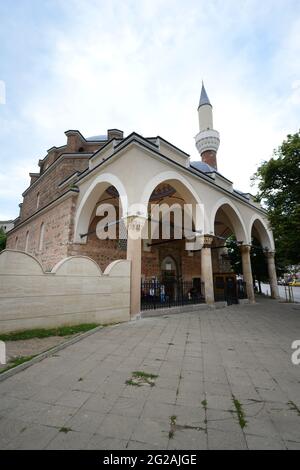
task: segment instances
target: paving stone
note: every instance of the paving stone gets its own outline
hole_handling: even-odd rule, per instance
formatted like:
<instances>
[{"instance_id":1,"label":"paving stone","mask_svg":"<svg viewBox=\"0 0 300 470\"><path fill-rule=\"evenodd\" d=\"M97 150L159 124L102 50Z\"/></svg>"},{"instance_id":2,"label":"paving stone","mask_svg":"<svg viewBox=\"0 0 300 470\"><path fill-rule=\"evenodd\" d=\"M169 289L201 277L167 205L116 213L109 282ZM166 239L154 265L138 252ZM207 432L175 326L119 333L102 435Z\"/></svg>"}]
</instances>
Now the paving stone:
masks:
<instances>
[{"instance_id":1,"label":"paving stone","mask_svg":"<svg viewBox=\"0 0 300 470\"><path fill-rule=\"evenodd\" d=\"M102 413L106 413L110 411L116 399L115 397L111 398L112 397L103 397L103 394L98 393L94 393L82 406L82 409L92 411L96 411Z\"/></svg>"},{"instance_id":2,"label":"paving stone","mask_svg":"<svg viewBox=\"0 0 300 470\"><path fill-rule=\"evenodd\" d=\"M126 448L129 450L149 450L147 451L154 450L162 450L166 449L159 445L157 445L141 442L130 440Z\"/></svg>"},{"instance_id":3,"label":"paving stone","mask_svg":"<svg viewBox=\"0 0 300 470\"><path fill-rule=\"evenodd\" d=\"M207 437L206 433L202 430L186 429L175 430L173 438L169 438L168 449L171 450L179 450L183 449L188 450L207 450Z\"/></svg>"},{"instance_id":4,"label":"paving stone","mask_svg":"<svg viewBox=\"0 0 300 470\"><path fill-rule=\"evenodd\" d=\"M300 441L296 442L292 441L285 441L285 444L288 450L300 450ZM271 444L272 446L272 443Z\"/></svg>"},{"instance_id":5,"label":"paving stone","mask_svg":"<svg viewBox=\"0 0 300 470\"><path fill-rule=\"evenodd\" d=\"M56 405L49 405L46 411L42 412L37 418L40 424L48 426L63 427L68 420L73 416L76 411L76 408L68 407L63 406L54 404Z\"/></svg>"},{"instance_id":6,"label":"paving stone","mask_svg":"<svg viewBox=\"0 0 300 470\"><path fill-rule=\"evenodd\" d=\"M95 433L89 441L86 447L87 450L123 450L127 448L127 440L118 439L109 437L106 437Z\"/></svg>"},{"instance_id":7,"label":"paving stone","mask_svg":"<svg viewBox=\"0 0 300 470\"><path fill-rule=\"evenodd\" d=\"M156 403L162 403L175 404L176 400L176 390L161 388L160 388L156 386L154 388L153 386L148 396L147 400L151 402L152 401Z\"/></svg>"},{"instance_id":8,"label":"paving stone","mask_svg":"<svg viewBox=\"0 0 300 470\"><path fill-rule=\"evenodd\" d=\"M5 418L0 420L0 439L10 441L17 437L21 432L25 430L27 426L25 422L20 419L12 418Z\"/></svg>"},{"instance_id":9,"label":"paving stone","mask_svg":"<svg viewBox=\"0 0 300 470\"><path fill-rule=\"evenodd\" d=\"M34 450L45 449L46 447L58 433L57 429L53 427L38 425L39 424L34 424L29 427L24 428L24 429L12 443L11 441L6 449L25 450Z\"/></svg>"},{"instance_id":10,"label":"paving stone","mask_svg":"<svg viewBox=\"0 0 300 470\"><path fill-rule=\"evenodd\" d=\"M234 410L235 408L232 400L232 396L230 395L223 395L225 396L211 394L207 395L206 394L207 408L215 410L225 411Z\"/></svg>"},{"instance_id":11,"label":"paving stone","mask_svg":"<svg viewBox=\"0 0 300 470\"><path fill-rule=\"evenodd\" d=\"M46 449L49 450L79 450L86 449L89 442L92 438L94 436L90 433L71 431L66 432L58 432L54 438L47 444Z\"/></svg>"},{"instance_id":12,"label":"paving stone","mask_svg":"<svg viewBox=\"0 0 300 470\"><path fill-rule=\"evenodd\" d=\"M159 420L162 418L169 420L172 415L173 417L175 407L173 404L157 402L152 400L153 401L147 401L145 404L140 417L142 420L144 419Z\"/></svg>"},{"instance_id":13,"label":"paving stone","mask_svg":"<svg viewBox=\"0 0 300 470\"><path fill-rule=\"evenodd\" d=\"M113 414L108 414L104 419L100 425L97 431L99 434L118 439L124 439L128 441L136 428L139 422L138 418L130 416L125 416Z\"/></svg>"},{"instance_id":14,"label":"paving stone","mask_svg":"<svg viewBox=\"0 0 300 470\"><path fill-rule=\"evenodd\" d=\"M93 433L97 431L106 415L106 414L93 411L84 410L81 408L66 422L65 426L70 428L75 431L83 432L88 433Z\"/></svg>"},{"instance_id":15,"label":"paving stone","mask_svg":"<svg viewBox=\"0 0 300 470\"><path fill-rule=\"evenodd\" d=\"M202 405L197 407L188 404L186 405L180 405L176 404L173 408L173 416L176 416L176 422L183 426L187 425L189 426L200 427L205 428L206 426L205 422L206 418L206 412Z\"/></svg>"},{"instance_id":16,"label":"paving stone","mask_svg":"<svg viewBox=\"0 0 300 470\"><path fill-rule=\"evenodd\" d=\"M242 432L230 432L222 431L214 429L208 429L208 449L213 450L242 450L247 449L247 446L245 438Z\"/></svg>"},{"instance_id":17,"label":"paving stone","mask_svg":"<svg viewBox=\"0 0 300 470\"><path fill-rule=\"evenodd\" d=\"M60 396L60 397L56 402L57 405L72 407L78 408L81 406L90 398L91 394L86 392L72 390Z\"/></svg>"},{"instance_id":18,"label":"paving stone","mask_svg":"<svg viewBox=\"0 0 300 470\"><path fill-rule=\"evenodd\" d=\"M141 414L143 410L145 402L145 399L138 399L131 397L119 397L116 402L115 402L111 411L112 414L115 414L124 416L128 416L139 417Z\"/></svg>"},{"instance_id":19,"label":"paving stone","mask_svg":"<svg viewBox=\"0 0 300 470\"><path fill-rule=\"evenodd\" d=\"M250 450L286 450L287 446L284 443L284 442L279 439L277 440L273 435L271 436L264 436L246 435L246 439L248 448ZM298 448L300 449L300 443Z\"/></svg>"},{"instance_id":20,"label":"paving stone","mask_svg":"<svg viewBox=\"0 0 300 470\"><path fill-rule=\"evenodd\" d=\"M163 449L167 449L169 430L169 420L158 420L142 419L144 420L139 420L137 424L131 437L131 441L132 440L144 442L151 445L159 446Z\"/></svg>"},{"instance_id":21,"label":"paving stone","mask_svg":"<svg viewBox=\"0 0 300 470\"><path fill-rule=\"evenodd\" d=\"M32 396L32 399L37 401L40 402L48 404L53 404L65 393L60 389L59 389L51 387L46 387L44 386L36 393Z\"/></svg>"}]
</instances>

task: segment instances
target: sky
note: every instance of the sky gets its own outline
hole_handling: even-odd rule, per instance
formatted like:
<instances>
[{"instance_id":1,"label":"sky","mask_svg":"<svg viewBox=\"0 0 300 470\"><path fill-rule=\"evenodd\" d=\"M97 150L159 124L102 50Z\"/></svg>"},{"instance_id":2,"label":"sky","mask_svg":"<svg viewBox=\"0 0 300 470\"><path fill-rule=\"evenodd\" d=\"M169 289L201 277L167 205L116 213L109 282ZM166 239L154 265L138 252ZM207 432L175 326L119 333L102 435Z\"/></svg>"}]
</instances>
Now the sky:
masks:
<instances>
[{"instance_id":1,"label":"sky","mask_svg":"<svg viewBox=\"0 0 300 470\"><path fill-rule=\"evenodd\" d=\"M65 130L78 128L85 137L105 133L110 128L120 128L125 134L135 131L147 137L159 135L190 154L192 160L200 159L193 140L198 131L197 108L203 79L214 113L214 128L220 132L221 143L218 153L218 168L239 190L256 192L250 185L250 178L261 162L270 158L287 134L297 132L300 127L300 0L149 0L0 0L0 220L13 219L18 215L22 194L29 184L29 172L38 171L38 159L43 158L50 147L62 145L66 142Z\"/></svg>"}]
</instances>

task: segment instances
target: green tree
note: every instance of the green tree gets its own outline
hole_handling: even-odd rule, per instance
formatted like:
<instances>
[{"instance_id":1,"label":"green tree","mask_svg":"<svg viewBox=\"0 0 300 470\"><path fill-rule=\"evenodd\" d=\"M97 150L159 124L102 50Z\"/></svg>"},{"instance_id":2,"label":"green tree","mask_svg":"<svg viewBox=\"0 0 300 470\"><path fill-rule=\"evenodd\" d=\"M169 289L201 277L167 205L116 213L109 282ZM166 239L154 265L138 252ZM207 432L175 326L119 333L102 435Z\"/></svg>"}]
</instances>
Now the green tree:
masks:
<instances>
[{"instance_id":1,"label":"green tree","mask_svg":"<svg viewBox=\"0 0 300 470\"><path fill-rule=\"evenodd\" d=\"M258 281L259 291L261 294L261 282L268 280L267 261L263 249L260 243L257 239L253 238L252 243L250 254L252 271L253 279ZM236 241L236 239L232 234L226 241L226 245L228 249L228 253L230 261L232 268L236 274L243 274L241 254L240 249Z\"/></svg>"},{"instance_id":2,"label":"green tree","mask_svg":"<svg viewBox=\"0 0 300 470\"><path fill-rule=\"evenodd\" d=\"M2 227L0 229L0 252L5 249L6 245L6 241L7 237L5 232L4 231Z\"/></svg>"},{"instance_id":3,"label":"green tree","mask_svg":"<svg viewBox=\"0 0 300 470\"><path fill-rule=\"evenodd\" d=\"M300 230L300 131L292 135L288 135L278 149L274 151L273 156L269 161L266 161L261 164L252 178L253 183L258 184L258 191L257 198L267 208L270 224L273 230L276 247L276 251L277 263L283 268L291 264L298 264L300 261L299 238Z\"/></svg>"}]
</instances>

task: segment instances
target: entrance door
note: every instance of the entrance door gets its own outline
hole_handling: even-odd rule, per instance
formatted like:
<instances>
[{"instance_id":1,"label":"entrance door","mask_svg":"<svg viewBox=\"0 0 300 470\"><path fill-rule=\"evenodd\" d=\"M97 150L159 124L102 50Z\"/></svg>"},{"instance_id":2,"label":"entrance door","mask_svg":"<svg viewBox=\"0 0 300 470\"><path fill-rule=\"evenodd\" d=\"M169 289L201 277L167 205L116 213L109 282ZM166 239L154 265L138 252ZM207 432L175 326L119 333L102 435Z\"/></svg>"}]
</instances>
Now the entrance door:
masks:
<instances>
[{"instance_id":1,"label":"entrance door","mask_svg":"<svg viewBox=\"0 0 300 470\"><path fill-rule=\"evenodd\" d=\"M170 304L176 302L178 296L177 287L177 266L175 261L172 257L168 256L162 261L161 268L161 282L164 287L165 291L165 297L166 301Z\"/></svg>"},{"instance_id":2,"label":"entrance door","mask_svg":"<svg viewBox=\"0 0 300 470\"><path fill-rule=\"evenodd\" d=\"M227 301L227 304L230 305L234 303L238 303L237 296L236 275L232 273L219 273L214 275L214 292L216 301L223 301L223 300Z\"/></svg>"}]
</instances>

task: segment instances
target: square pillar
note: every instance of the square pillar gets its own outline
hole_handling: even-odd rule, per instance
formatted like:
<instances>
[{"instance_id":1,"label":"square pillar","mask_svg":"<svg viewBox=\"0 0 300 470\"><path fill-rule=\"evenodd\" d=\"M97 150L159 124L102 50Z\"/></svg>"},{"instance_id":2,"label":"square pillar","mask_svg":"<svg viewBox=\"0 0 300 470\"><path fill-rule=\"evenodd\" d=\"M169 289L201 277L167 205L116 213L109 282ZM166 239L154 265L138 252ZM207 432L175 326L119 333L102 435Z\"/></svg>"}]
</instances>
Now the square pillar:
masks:
<instances>
[{"instance_id":1,"label":"square pillar","mask_svg":"<svg viewBox=\"0 0 300 470\"><path fill-rule=\"evenodd\" d=\"M214 298L213 272L212 269L211 246L213 240L212 236L206 235L208 236L204 236L203 246L201 250L201 279L204 283L205 295L205 300L207 304L214 304L215 299Z\"/></svg>"},{"instance_id":2,"label":"square pillar","mask_svg":"<svg viewBox=\"0 0 300 470\"><path fill-rule=\"evenodd\" d=\"M246 287L247 297L250 303L255 303L255 297L254 293L253 280L251 264L250 253L251 249L251 245L241 245L240 247L242 259L243 277L246 284Z\"/></svg>"}]
</instances>

